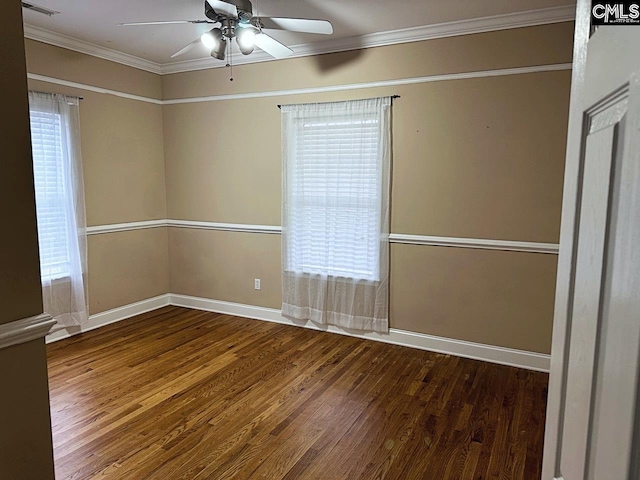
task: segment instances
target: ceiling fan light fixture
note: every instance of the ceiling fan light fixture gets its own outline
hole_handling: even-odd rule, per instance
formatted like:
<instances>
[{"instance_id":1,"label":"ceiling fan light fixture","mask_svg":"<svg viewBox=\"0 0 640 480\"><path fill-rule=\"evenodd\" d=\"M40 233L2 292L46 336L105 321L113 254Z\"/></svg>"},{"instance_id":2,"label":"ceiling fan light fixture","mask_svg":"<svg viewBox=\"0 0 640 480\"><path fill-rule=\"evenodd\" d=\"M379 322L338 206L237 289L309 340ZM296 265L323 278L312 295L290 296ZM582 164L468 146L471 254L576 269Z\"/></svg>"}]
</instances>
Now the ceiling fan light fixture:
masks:
<instances>
[{"instance_id":1,"label":"ceiling fan light fixture","mask_svg":"<svg viewBox=\"0 0 640 480\"><path fill-rule=\"evenodd\" d=\"M211 56L217 59L222 60L225 58L226 42L223 35L221 30L219 28L215 28L205 33L200 37L202 43L209 51Z\"/></svg>"},{"instance_id":2,"label":"ceiling fan light fixture","mask_svg":"<svg viewBox=\"0 0 640 480\"><path fill-rule=\"evenodd\" d=\"M253 52L255 45L256 34L258 33L257 29L253 27L246 27L242 28L237 30L239 30L237 34L236 39L238 46L242 54L247 55Z\"/></svg>"},{"instance_id":3,"label":"ceiling fan light fixture","mask_svg":"<svg viewBox=\"0 0 640 480\"><path fill-rule=\"evenodd\" d=\"M204 33L200 38L202 43L207 49L211 50L217 47L220 42L221 44L222 38L222 33L220 29L216 28Z\"/></svg>"},{"instance_id":4,"label":"ceiling fan light fixture","mask_svg":"<svg viewBox=\"0 0 640 480\"><path fill-rule=\"evenodd\" d=\"M226 41L221 41L218 46L211 50L210 55L214 58L218 59L219 60L225 60Z\"/></svg>"}]
</instances>

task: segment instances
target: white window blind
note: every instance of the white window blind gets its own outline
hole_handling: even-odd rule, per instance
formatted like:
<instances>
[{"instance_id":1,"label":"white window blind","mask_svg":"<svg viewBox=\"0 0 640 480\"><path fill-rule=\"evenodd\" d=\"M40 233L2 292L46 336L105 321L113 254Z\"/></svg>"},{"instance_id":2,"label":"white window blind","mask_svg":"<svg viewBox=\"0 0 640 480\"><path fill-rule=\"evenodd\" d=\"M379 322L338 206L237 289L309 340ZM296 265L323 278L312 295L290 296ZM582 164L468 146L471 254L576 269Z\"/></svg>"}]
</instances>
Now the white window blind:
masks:
<instances>
[{"instance_id":1,"label":"white window blind","mask_svg":"<svg viewBox=\"0 0 640 480\"><path fill-rule=\"evenodd\" d=\"M35 188L41 270L42 279L54 279L68 276L70 271L69 244L68 240L69 222L67 215L67 203L68 187L65 183L66 176L64 171L63 150L63 123L60 114L41 110L31 107L30 115Z\"/></svg>"},{"instance_id":2,"label":"white window blind","mask_svg":"<svg viewBox=\"0 0 640 480\"><path fill-rule=\"evenodd\" d=\"M375 280L379 278L379 257L381 201L381 170L379 162L380 134L378 111L365 109L360 115L332 115L322 114L309 118L299 118L294 121L292 163L290 171L289 209L289 269L293 271L359 279Z\"/></svg>"}]
</instances>

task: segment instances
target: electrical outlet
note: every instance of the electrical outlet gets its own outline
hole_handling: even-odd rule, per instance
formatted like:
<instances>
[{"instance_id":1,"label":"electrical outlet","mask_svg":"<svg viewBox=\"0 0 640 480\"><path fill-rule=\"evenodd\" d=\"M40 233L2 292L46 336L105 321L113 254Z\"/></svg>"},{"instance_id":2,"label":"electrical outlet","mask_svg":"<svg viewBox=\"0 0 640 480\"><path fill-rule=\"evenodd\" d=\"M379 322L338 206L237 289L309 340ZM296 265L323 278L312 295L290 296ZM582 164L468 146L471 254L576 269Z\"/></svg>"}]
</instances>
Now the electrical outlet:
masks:
<instances>
[{"instance_id":1,"label":"electrical outlet","mask_svg":"<svg viewBox=\"0 0 640 480\"><path fill-rule=\"evenodd\" d=\"M261 280L257 278L254 281L254 286L255 290L260 290L261 288Z\"/></svg>"}]
</instances>

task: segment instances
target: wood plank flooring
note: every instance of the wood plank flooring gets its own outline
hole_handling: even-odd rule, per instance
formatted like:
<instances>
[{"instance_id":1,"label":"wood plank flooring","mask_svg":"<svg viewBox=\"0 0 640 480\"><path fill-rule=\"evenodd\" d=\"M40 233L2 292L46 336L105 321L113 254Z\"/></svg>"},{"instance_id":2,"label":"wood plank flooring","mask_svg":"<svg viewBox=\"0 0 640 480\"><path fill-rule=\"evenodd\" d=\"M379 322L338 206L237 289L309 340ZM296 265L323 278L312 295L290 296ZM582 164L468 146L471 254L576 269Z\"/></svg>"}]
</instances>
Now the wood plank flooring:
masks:
<instances>
[{"instance_id":1,"label":"wood plank flooring","mask_svg":"<svg viewBox=\"0 0 640 480\"><path fill-rule=\"evenodd\" d=\"M438 480L461 479L539 480L540 474L547 381L548 375L317 331L174 307L168 307L49 345L48 351L56 479L290 479L421 479Z\"/></svg>"}]
</instances>

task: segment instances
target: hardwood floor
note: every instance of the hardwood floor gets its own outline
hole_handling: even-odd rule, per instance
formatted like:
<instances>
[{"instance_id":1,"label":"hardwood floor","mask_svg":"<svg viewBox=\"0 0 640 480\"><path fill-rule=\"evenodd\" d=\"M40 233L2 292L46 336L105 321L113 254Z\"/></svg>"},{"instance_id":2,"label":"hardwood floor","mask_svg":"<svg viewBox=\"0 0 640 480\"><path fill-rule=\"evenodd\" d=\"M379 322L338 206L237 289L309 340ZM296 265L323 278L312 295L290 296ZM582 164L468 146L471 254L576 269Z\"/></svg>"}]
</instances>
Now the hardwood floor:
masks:
<instances>
[{"instance_id":1,"label":"hardwood floor","mask_svg":"<svg viewBox=\"0 0 640 480\"><path fill-rule=\"evenodd\" d=\"M539 480L548 375L534 372L327 333L175 307L168 307L49 345L48 351L53 431L57 479L289 479L512 479Z\"/></svg>"}]
</instances>

